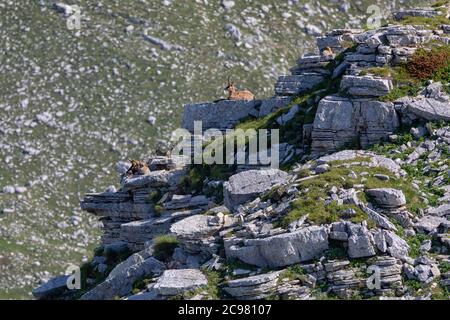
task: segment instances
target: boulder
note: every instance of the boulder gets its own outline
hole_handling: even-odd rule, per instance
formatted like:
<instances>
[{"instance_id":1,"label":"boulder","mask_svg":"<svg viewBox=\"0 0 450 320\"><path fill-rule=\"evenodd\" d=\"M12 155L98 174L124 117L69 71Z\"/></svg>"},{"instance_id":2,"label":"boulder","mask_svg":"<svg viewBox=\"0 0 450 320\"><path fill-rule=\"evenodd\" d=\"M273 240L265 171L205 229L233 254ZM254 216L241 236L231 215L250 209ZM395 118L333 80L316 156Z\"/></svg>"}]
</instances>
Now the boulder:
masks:
<instances>
[{"instance_id":1,"label":"boulder","mask_svg":"<svg viewBox=\"0 0 450 320\"><path fill-rule=\"evenodd\" d=\"M447 221L445 218L436 216L426 215L419 219L414 225L415 228L423 232L428 233L435 231L441 224Z\"/></svg>"},{"instance_id":2,"label":"boulder","mask_svg":"<svg viewBox=\"0 0 450 320\"><path fill-rule=\"evenodd\" d=\"M81 298L81 300L110 300L117 296L121 297L130 293L135 281L145 276L155 276L161 274L165 268L163 263L151 257L152 251L153 250L147 249L132 255L127 259L116 266L104 281L86 293Z\"/></svg>"},{"instance_id":3,"label":"boulder","mask_svg":"<svg viewBox=\"0 0 450 320\"><path fill-rule=\"evenodd\" d=\"M419 117L429 121L439 120L450 121L450 110L448 101L443 101L432 98L424 98L420 96L416 98L410 99L406 106L407 111Z\"/></svg>"},{"instance_id":4,"label":"boulder","mask_svg":"<svg viewBox=\"0 0 450 320\"><path fill-rule=\"evenodd\" d=\"M60 275L62 276L55 277L44 283L37 288L32 291L33 296L37 299L45 299L54 297L59 295L66 290L68 290L67 285L67 281L70 277L66 275Z\"/></svg>"},{"instance_id":5,"label":"boulder","mask_svg":"<svg viewBox=\"0 0 450 320\"><path fill-rule=\"evenodd\" d=\"M286 172L276 169L268 169L266 170L248 170L231 176L228 181L224 183L224 204L232 211L236 209L238 205L243 204L246 202L254 199L262 193L270 190L275 185L287 182L289 176Z\"/></svg>"},{"instance_id":6,"label":"boulder","mask_svg":"<svg viewBox=\"0 0 450 320\"><path fill-rule=\"evenodd\" d=\"M157 294L165 296L172 296L184 293L191 290L201 287L206 286L208 282L206 277L200 270L194 269L177 269L175 270L166 270L158 279L156 283L153 287L153 289Z\"/></svg>"},{"instance_id":7,"label":"boulder","mask_svg":"<svg viewBox=\"0 0 450 320\"><path fill-rule=\"evenodd\" d=\"M228 281L226 287L223 289L234 298L244 300L261 298L266 297L272 293L277 289L278 285L278 281L281 271L276 271L267 273L244 278Z\"/></svg>"},{"instance_id":8,"label":"boulder","mask_svg":"<svg viewBox=\"0 0 450 320\"><path fill-rule=\"evenodd\" d=\"M311 89L325 80L324 74L312 73L305 73L301 75L280 76L275 86L275 91L276 95L283 96L287 96L299 94Z\"/></svg>"},{"instance_id":9,"label":"boulder","mask_svg":"<svg viewBox=\"0 0 450 320\"><path fill-rule=\"evenodd\" d=\"M221 225L213 223L215 219L215 216L201 215L195 215L190 217L186 218L175 223L170 227L170 231L178 237L176 238L187 239L193 239L193 240L213 235L221 228Z\"/></svg>"},{"instance_id":10,"label":"boulder","mask_svg":"<svg viewBox=\"0 0 450 320\"><path fill-rule=\"evenodd\" d=\"M408 254L409 246L406 242L406 241L401 238L391 231L384 230L384 237L385 237L388 248L387 249L388 253L393 257L400 259L406 257Z\"/></svg>"},{"instance_id":11,"label":"boulder","mask_svg":"<svg viewBox=\"0 0 450 320\"><path fill-rule=\"evenodd\" d=\"M328 249L328 236L326 228L322 226L310 226L290 233L286 233L266 238L258 239L233 239L226 241L225 246L225 251L227 258L236 258L246 263L253 265L272 268L281 267L313 259Z\"/></svg>"},{"instance_id":12,"label":"boulder","mask_svg":"<svg viewBox=\"0 0 450 320\"><path fill-rule=\"evenodd\" d=\"M320 100L313 125L311 150L314 155L321 155L335 151L344 147L349 144L366 147L388 138L399 126L399 121L398 116L392 103L366 99L351 99L346 97L332 96L328 96Z\"/></svg>"},{"instance_id":13,"label":"boulder","mask_svg":"<svg viewBox=\"0 0 450 320\"><path fill-rule=\"evenodd\" d=\"M376 189L370 189L366 191L368 195L372 197L376 204L384 208L398 208L403 206L406 204L406 200L405 196L401 190L394 189L390 188L378 188Z\"/></svg>"},{"instance_id":14,"label":"boulder","mask_svg":"<svg viewBox=\"0 0 450 320\"><path fill-rule=\"evenodd\" d=\"M370 76L357 76L347 75L342 78L341 84L341 90L346 91L353 96L369 96L376 97L386 95L393 88L392 81L389 79L378 78ZM358 55L358 59L360 62L362 56L367 56L365 55Z\"/></svg>"},{"instance_id":15,"label":"boulder","mask_svg":"<svg viewBox=\"0 0 450 320\"><path fill-rule=\"evenodd\" d=\"M376 253L375 249L373 245L374 241L372 236L366 227L359 225L353 224L349 224L348 229L350 235L348 239L348 254L350 258L356 258L367 257L375 255Z\"/></svg>"}]
</instances>

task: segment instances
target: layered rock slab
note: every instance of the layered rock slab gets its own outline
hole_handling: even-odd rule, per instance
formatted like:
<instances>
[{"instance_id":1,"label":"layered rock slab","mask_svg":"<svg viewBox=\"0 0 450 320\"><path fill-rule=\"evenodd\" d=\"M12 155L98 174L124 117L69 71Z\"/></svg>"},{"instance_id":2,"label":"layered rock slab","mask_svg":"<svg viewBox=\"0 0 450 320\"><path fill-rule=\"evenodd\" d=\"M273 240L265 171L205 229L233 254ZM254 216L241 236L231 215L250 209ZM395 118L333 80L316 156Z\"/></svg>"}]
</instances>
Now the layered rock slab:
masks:
<instances>
[{"instance_id":1,"label":"layered rock slab","mask_svg":"<svg viewBox=\"0 0 450 320\"><path fill-rule=\"evenodd\" d=\"M304 228L291 233L286 233L262 239L235 239L225 240L225 250L227 258L236 258L246 263L262 267L267 267L274 268L286 266L296 263L310 260L319 255L324 251L328 249L328 236L326 228L322 226L313 226Z\"/></svg>"}]
</instances>

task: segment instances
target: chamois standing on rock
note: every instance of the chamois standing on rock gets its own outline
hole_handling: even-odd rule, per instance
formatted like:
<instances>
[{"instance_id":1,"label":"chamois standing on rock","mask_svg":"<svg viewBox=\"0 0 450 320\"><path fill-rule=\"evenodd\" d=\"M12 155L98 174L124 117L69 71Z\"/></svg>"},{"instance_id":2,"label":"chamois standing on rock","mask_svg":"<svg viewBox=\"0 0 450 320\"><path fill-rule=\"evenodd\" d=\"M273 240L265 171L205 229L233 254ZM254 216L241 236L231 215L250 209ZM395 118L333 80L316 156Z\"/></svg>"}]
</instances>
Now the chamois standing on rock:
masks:
<instances>
[{"instance_id":1,"label":"chamois standing on rock","mask_svg":"<svg viewBox=\"0 0 450 320\"><path fill-rule=\"evenodd\" d=\"M235 88L234 82L230 81L230 77L228 77L228 86L224 89L229 92L228 93L228 100L254 100L254 96L251 92L247 90L239 91Z\"/></svg>"}]
</instances>

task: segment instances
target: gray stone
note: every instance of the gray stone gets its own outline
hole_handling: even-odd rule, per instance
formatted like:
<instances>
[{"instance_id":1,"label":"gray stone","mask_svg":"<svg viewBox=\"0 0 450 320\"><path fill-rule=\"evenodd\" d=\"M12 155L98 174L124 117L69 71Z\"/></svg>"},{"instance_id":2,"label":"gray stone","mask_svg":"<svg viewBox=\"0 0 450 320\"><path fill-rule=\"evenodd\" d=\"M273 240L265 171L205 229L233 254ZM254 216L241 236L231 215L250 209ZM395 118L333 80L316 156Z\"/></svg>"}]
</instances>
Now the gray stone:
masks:
<instances>
[{"instance_id":1,"label":"gray stone","mask_svg":"<svg viewBox=\"0 0 450 320\"><path fill-rule=\"evenodd\" d=\"M427 215L419 219L414 225L415 228L426 233L429 233L434 231L443 223L447 221L445 218L435 216Z\"/></svg>"},{"instance_id":2,"label":"gray stone","mask_svg":"<svg viewBox=\"0 0 450 320\"><path fill-rule=\"evenodd\" d=\"M304 92L312 88L325 80L324 75L315 73L304 73L306 74L298 75L280 76L275 86L275 94L282 96L287 96L299 94Z\"/></svg>"},{"instance_id":3,"label":"gray stone","mask_svg":"<svg viewBox=\"0 0 450 320\"><path fill-rule=\"evenodd\" d=\"M445 216L450 215L450 203L445 203L447 204L443 204L440 206L435 208L431 208L427 210L428 214L435 216L441 217Z\"/></svg>"},{"instance_id":4,"label":"gray stone","mask_svg":"<svg viewBox=\"0 0 450 320\"><path fill-rule=\"evenodd\" d=\"M196 215L186 218L175 223L171 226L170 231L178 237L184 239L197 239L215 234L221 227L221 225L212 224L215 217L207 215Z\"/></svg>"},{"instance_id":5,"label":"gray stone","mask_svg":"<svg viewBox=\"0 0 450 320\"><path fill-rule=\"evenodd\" d=\"M406 242L406 241L401 238L391 231L384 230L384 234L388 247L388 251L390 255L396 258L400 259L408 255L409 246Z\"/></svg>"},{"instance_id":6,"label":"gray stone","mask_svg":"<svg viewBox=\"0 0 450 320\"><path fill-rule=\"evenodd\" d=\"M206 277L200 270L194 269L179 269L175 270L166 270L162 275L157 281L153 288L153 289L157 294L165 296L171 296L181 294L187 291L193 290L200 287L206 286L208 282Z\"/></svg>"},{"instance_id":7,"label":"gray stone","mask_svg":"<svg viewBox=\"0 0 450 320\"><path fill-rule=\"evenodd\" d=\"M389 188L378 188L376 189L370 189L366 191L369 196L373 197L374 201L381 207L388 208L396 208L404 206L406 203L406 199L402 191L400 190Z\"/></svg>"},{"instance_id":8,"label":"gray stone","mask_svg":"<svg viewBox=\"0 0 450 320\"><path fill-rule=\"evenodd\" d=\"M185 105L182 118L182 128L186 129L192 133L194 132L194 121L201 121L202 127L202 131L212 128L223 130L230 129L232 128L243 119L252 116L257 116L259 113L259 108L262 104L262 100L243 101L224 100L214 103L191 104Z\"/></svg>"},{"instance_id":9,"label":"gray stone","mask_svg":"<svg viewBox=\"0 0 450 320\"><path fill-rule=\"evenodd\" d=\"M238 205L243 204L246 202L254 199L262 193L268 191L276 184L280 184L285 183L288 179L289 175L281 170L275 169L269 169L267 170L248 170L231 176L228 181L224 183L224 203L232 212L236 209Z\"/></svg>"},{"instance_id":10,"label":"gray stone","mask_svg":"<svg viewBox=\"0 0 450 320\"><path fill-rule=\"evenodd\" d=\"M450 121L450 108L448 107L449 103L448 101L441 101L436 99L430 98L425 98L418 96L420 97L412 99L406 104L407 111L419 117L429 121L439 120Z\"/></svg>"},{"instance_id":11,"label":"gray stone","mask_svg":"<svg viewBox=\"0 0 450 320\"><path fill-rule=\"evenodd\" d=\"M392 223L384 216L369 208L365 206L361 206L361 209L368 214L369 219L370 219L376 223L376 225L380 227L388 230L392 230L396 231L397 230L394 224Z\"/></svg>"},{"instance_id":12,"label":"gray stone","mask_svg":"<svg viewBox=\"0 0 450 320\"><path fill-rule=\"evenodd\" d=\"M350 258L354 258L367 257L372 256L376 254L375 248L373 246L373 240L372 236L368 230L364 226L358 225L352 224L354 225L349 225L349 231L350 235L348 239L348 254Z\"/></svg>"},{"instance_id":13,"label":"gray stone","mask_svg":"<svg viewBox=\"0 0 450 320\"><path fill-rule=\"evenodd\" d=\"M62 275L57 277L53 278L39 286L39 287L32 290L33 296L37 299L42 299L51 298L59 295L65 291L68 290L67 285L67 281L70 276Z\"/></svg>"},{"instance_id":14,"label":"gray stone","mask_svg":"<svg viewBox=\"0 0 450 320\"><path fill-rule=\"evenodd\" d=\"M299 229L291 233L286 233L262 239L235 239L231 242L225 244L225 250L227 258L236 258L246 263L262 267L270 267L272 268L285 266L304 261L310 260L316 257L324 251L328 249L328 235L325 227L312 226L303 229Z\"/></svg>"},{"instance_id":15,"label":"gray stone","mask_svg":"<svg viewBox=\"0 0 450 320\"><path fill-rule=\"evenodd\" d=\"M81 298L81 300L110 300L117 296L121 297L129 294L135 281L144 276L153 276L161 274L165 268L164 264L150 256L152 254L152 250L147 249L132 255L126 260L115 267L108 276L105 281L95 287L86 293Z\"/></svg>"},{"instance_id":16,"label":"gray stone","mask_svg":"<svg viewBox=\"0 0 450 320\"><path fill-rule=\"evenodd\" d=\"M391 80L387 79L377 78L370 76L354 76L348 75L344 76L341 82L341 90L346 91L351 95L356 96L382 96L387 94L393 87Z\"/></svg>"},{"instance_id":17,"label":"gray stone","mask_svg":"<svg viewBox=\"0 0 450 320\"><path fill-rule=\"evenodd\" d=\"M311 135L312 141L312 153L321 155L327 153L340 149L347 144L361 144L362 147L377 143L382 139L386 139L399 127L399 120L393 104L388 102L382 102L371 100L357 100L334 96L327 96L320 101L313 125L313 130Z\"/></svg>"},{"instance_id":18,"label":"gray stone","mask_svg":"<svg viewBox=\"0 0 450 320\"><path fill-rule=\"evenodd\" d=\"M407 17L417 17L432 18L439 14L440 13L432 8L422 8L418 9L414 8L415 9L405 9L394 12L393 15L394 19L398 21L403 19Z\"/></svg>"}]
</instances>

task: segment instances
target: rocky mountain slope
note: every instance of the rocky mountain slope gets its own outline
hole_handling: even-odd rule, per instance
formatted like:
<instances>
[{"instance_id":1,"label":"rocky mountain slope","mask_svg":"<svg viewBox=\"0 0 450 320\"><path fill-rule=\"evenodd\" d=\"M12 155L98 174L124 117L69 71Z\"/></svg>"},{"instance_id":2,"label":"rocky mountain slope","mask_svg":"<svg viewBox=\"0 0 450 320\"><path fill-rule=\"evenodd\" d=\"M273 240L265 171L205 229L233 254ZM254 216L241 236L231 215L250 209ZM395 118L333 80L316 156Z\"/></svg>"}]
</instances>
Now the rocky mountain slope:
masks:
<instances>
[{"instance_id":1,"label":"rocky mountain slope","mask_svg":"<svg viewBox=\"0 0 450 320\"><path fill-rule=\"evenodd\" d=\"M288 76L281 76L275 86L276 97L246 102L228 101L185 106L182 126L191 131L193 121L202 119L205 130L218 124L217 117L222 116L220 131L229 128L277 128L281 130L282 170L257 165L185 165L176 157L149 157L150 174L123 176L119 189L87 194L81 204L82 209L99 216L103 226L102 245L96 249L94 259L83 266L83 290L69 291L65 286L66 276L60 276L34 290L36 298L91 299L212 299L223 298L248 299L448 299L450 282L450 124L449 86L450 82L450 53L447 3L441 3L429 8L397 11L392 22L376 30L345 29L333 30L316 39L320 54L304 54ZM378 281L371 282L373 273Z\"/></svg>"},{"instance_id":2,"label":"rocky mountain slope","mask_svg":"<svg viewBox=\"0 0 450 320\"><path fill-rule=\"evenodd\" d=\"M116 163L130 157L143 157L154 152L159 140L166 141L178 123L182 103L213 100L222 96L222 89L228 75L254 92L259 98L272 95L272 82L291 65L300 53L312 48L314 37L326 30L339 27L359 27L365 23L367 6L374 1L284 1L129 1L66 1L62 4L52 0L16 1L7 0L0 3L0 183L0 298L28 298L32 287L58 273L64 272L68 262L77 263L90 259L93 248L100 240L97 219L80 211L78 203L88 189L102 190L118 182L114 174ZM80 29L69 30L67 23L73 13L70 5L79 5L81 14ZM393 1L375 1L387 12L395 9ZM413 5L414 1L398 1L401 6Z\"/></svg>"}]
</instances>

